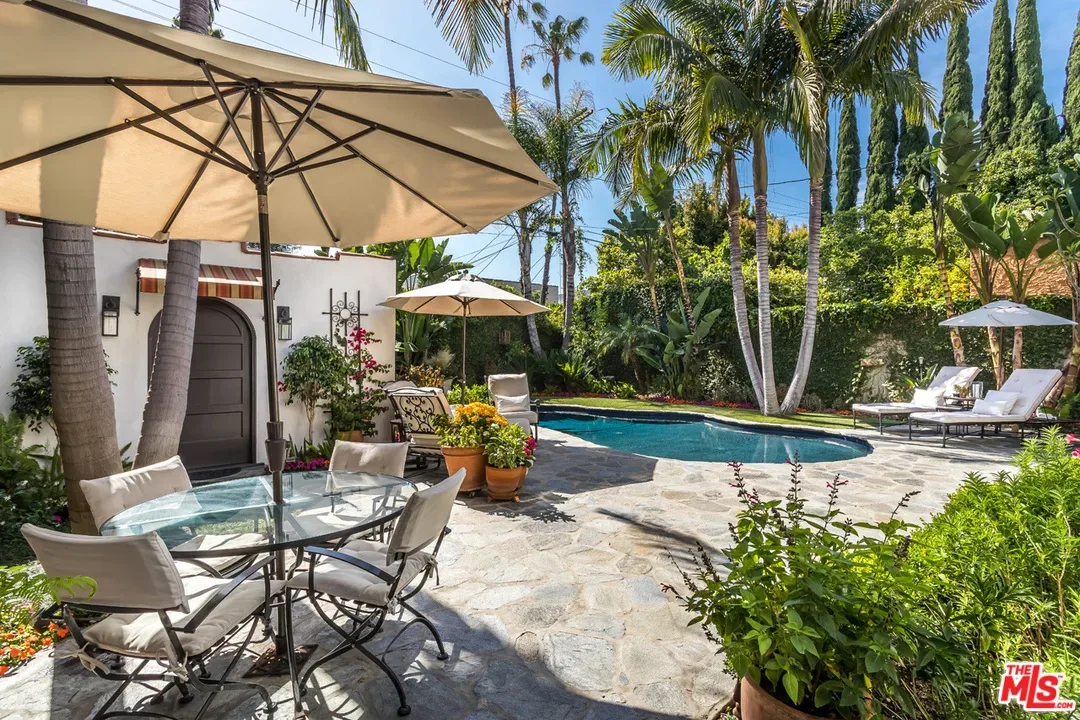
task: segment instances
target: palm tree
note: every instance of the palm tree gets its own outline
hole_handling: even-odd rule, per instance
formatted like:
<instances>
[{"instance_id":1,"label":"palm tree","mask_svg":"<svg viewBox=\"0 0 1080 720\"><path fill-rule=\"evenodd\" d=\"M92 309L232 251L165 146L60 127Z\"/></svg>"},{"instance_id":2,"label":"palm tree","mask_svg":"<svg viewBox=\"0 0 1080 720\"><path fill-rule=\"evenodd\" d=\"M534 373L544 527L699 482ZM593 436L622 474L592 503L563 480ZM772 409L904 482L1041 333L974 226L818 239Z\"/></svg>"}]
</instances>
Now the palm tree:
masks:
<instances>
[{"instance_id":1,"label":"palm tree","mask_svg":"<svg viewBox=\"0 0 1080 720\"><path fill-rule=\"evenodd\" d=\"M659 102L670 102L681 121L677 142L687 149L691 163L705 157L711 148L718 148L724 174L735 183L733 154L745 144L751 145L755 201L760 359L754 359L745 310L741 278L735 279L736 268L741 269L741 248L736 241L730 244L738 262L732 262L737 322L747 365L763 412L770 415L778 411L773 368L768 261L768 169L765 140L769 132L784 126L775 98L794 68L794 54L791 37L777 21L780 0L762 0L749 4L734 0L646 0L626 2L617 12L607 30L603 61L625 80L648 76L657 82L655 94ZM658 149L651 145L645 149L651 154Z\"/></svg>"},{"instance_id":2,"label":"palm tree","mask_svg":"<svg viewBox=\"0 0 1080 720\"><path fill-rule=\"evenodd\" d=\"M591 52L586 51L579 54L576 48L588 29L588 19L583 16L571 21L559 15L546 26L539 20L533 22L533 29L538 41L524 48L521 62L522 68L527 69L533 67L539 56L544 58L550 68L541 79L544 89L553 88L556 110L562 110L560 87L560 66L563 61L572 62L576 57L581 65L592 65L595 59Z\"/></svg>"},{"instance_id":3,"label":"palm tree","mask_svg":"<svg viewBox=\"0 0 1080 720\"><path fill-rule=\"evenodd\" d=\"M603 230L604 236L618 244L621 250L634 258L641 270L648 284L656 329L661 329L661 313L656 290L656 276L662 248L659 238L659 223L655 217L639 204L635 203L630 205L628 214L619 209L613 210L617 218L607 221L611 227Z\"/></svg>"},{"instance_id":4,"label":"palm tree","mask_svg":"<svg viewBox=\"0 0 1080 720\"><path fill-rule=\"evenodd\" d=\"M696 319L693 313L693 304L688 291L684 268L673 230L672 214L676 206L674 182L670 174L659 161L654 161L648 175L642 178L639 183L639 193L648 209L662 218L664 230L667 237L678 277L685 313L691 333L696 330Z\"/></svg>"},{"instance_id":5,"label":"palm tree","mask_svg":"<svg viewBox=\"0 0 1080 720\"><path fill-rule=\"evenodd\" d=\"M789 132L794 136L810 175L808 239L808 262L806 300L801 342L793 378L779 411L784 415L797 411L809 374L817 323L822 209L821 200L829 144L828 125L830 100L855 94L887 96L901 102L912 121L923 122L932 109L932 90L907 68L898 63L912 45L946 30L955 14L969 10L971 0L912 0L906 13L897 13L873 0L858 0L842 8L830 2L797 3L793 0L783 0L780 16L784 25L796 40L797 64L782 98L787 107L783 114L790 121Z\"/></svg>"},{"instance_id":6,"label":"palm tree","mask_svg":"<svg viewBox=\"0 0 1080 720\"><path fill-rule=\"evenodd\" d=\"M531 110L535 115L543 148L543 168L559 188L559 194L561 209L561 240L563 267L564 321L563 349L569 349L575 294L575 277L577 257L577 241L572 210L577 199L588 190L588 184L594 174L589 152L593 126L591 118L593 112L587 92L577 90L572 95L566 109L559 110L546 105L534 104Z\"/></svg>"},{"instance_id":7,"label":"palm tree","mask_svg":"<svg viewBox=\"0 0 1080 720\"><path fill-rule=\"evenodd\" d=\"M639 324L628 316L621 324L609 326L606 330L602 340L604 353L617 353L623 364L631 367L634 374L636 384L639 389L644 389L645 385L640 371L639 356L637 349L650 339L650 333L647 327ZM658 321L657 329L661 328Z\"/></svg>"}]
</instances>

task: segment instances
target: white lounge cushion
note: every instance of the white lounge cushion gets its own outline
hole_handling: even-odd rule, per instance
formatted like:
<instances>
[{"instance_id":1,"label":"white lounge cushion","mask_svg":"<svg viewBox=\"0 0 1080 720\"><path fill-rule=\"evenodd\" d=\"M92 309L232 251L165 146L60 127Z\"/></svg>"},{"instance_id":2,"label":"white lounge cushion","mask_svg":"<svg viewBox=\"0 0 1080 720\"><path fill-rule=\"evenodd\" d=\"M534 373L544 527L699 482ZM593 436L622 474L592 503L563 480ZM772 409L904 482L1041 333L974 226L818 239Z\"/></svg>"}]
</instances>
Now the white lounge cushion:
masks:
<instances>
[{"instance_id":1,"label":"white lounge cushion","mask_svg":"<svg viewBox=\"0 0 1080 720\"><path fill-rule=\"evenodd\" d=\"M945 394L950 396L955 395L958 389L967 389L980 372L980 368L968 366L944 366L939 371L928 387L934 389L940 388L945 390Z\"/></svg>"},{"instance_id":2,"label":"white lounge cushion","mask_svg":"<svg viewBox=\"0 0 1080 720\"><path fill-rule=\"evenodd\" d=\"M172 648L157 612L140 614L113 614L84 631L85 638L98 647L129 656L146 657L172 656ZM244 582L222 601L200 624L194 633L176 633L184 650L191 657L207 651L265 603L265 582L260 578ZM215 591L231 581L202 575L184 578L184 589L190 609L189 613L171 612L167 615L175 628L181 626L215 595ZM279 592L285 583L271 580L271 593Z\"/></svg>"},{"instance_id":3,"label":"white lounge cushion","mask_svg":"<svg viewBox=\"0 0 1080 720\"><path fill-rule=\"evenodd\" d=\"M926 388L928 389L917 388L914 392L911 403L921 408L933 409L938 407L944 398L945 392L945 388Z\"/></svg>"},{"instance_id":4,"label":"white lounge cushion","mask_svg":"<svg viewBox=\"0 0 1080 720\"><path fill-rule=\"evenodd\" d=\"M898 402L891 403L857 403L852 405L852 411L856 413L887 416L892 415L905 415L922 410L927 409L912 403Z\"/></svg>"},{"instance_id":5,"label":"white lounge cushion","mask_svg":"<svg viewBox=\"0 0 1080 720\"><path fill-rule=\"evenodd\" d=\"M940 412L919 412L911 414L911 419L916 422L920 422L947 425L1004 424L1022 422L1026 422L1031 416L1015 414L1001 416L977 414L971 411L958 411L954 412L942 411Z\"/></svg>"},{"instance_id":6,"label":"white lounge cushion","mask_svg":"<svg viewBox=\"0 0 1080 720\"><path fill-rule=\"evenodd\" d=\"M373 606L384 607L389 599L390 585L374 575L342 561L326 558L317 561L315 572L315 588L317 592L324 592L339 598L357 601ZM338 551L357 558L393 576L397 574L400 562L387 562L388 545L371 540L359 539L349 542ZM403 589L425 569L431 560L431 555L425 552L418 552L405 559L406 566L398 589ZM303 566L288 582L288 586L293 589L308 590L309 570Z\"/></svg>"},{"instance_id":7,"label":"white lounge cushion","mask_svg":"<svg viewBox=\"0 0 1080 720\"><path fill-rule=\"evenodd\" d=\"M527 395L505 396L495 396L495 405L498 412L505 416L509 413L517 413L528 412L530 409L530 397Z\"/></svg>"},{"instance_id":8,"label":"white lounge cushion","mask_svg":"<svg viewBox=\"0 0 1080 720\"><path fill-rule=\"evenodd\" d=\"M985 397L976 400L971 410L974 414L1002 416L1008 415L1021 395L1017 392L1005 392L997 390L992 390L987 392Z\"/></svg>"},{"instance_id":9,"label":"white lounge cushion","mask_svg":"<svg viewBox=\"0 0 1080 720\"><path fill-rule=\"evenodd\" d=\"M538 417L537 413L529 410L526 411L501 413L506 420L513 422L521 420L525 421L530 424L536 424L538 421Z\"/></svg>"}]
</instances>

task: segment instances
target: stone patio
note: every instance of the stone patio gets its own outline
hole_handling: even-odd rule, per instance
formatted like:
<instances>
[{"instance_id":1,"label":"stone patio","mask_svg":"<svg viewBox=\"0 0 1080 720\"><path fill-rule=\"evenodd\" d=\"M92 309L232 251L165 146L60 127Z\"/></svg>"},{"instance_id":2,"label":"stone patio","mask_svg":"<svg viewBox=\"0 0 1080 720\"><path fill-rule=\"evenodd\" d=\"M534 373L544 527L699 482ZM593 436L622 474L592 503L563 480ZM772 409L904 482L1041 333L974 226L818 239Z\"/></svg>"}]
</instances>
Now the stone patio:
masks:
<instances>
[{"instance_id":1,"label":"stone patio","mask_svg":"<svg viewBox=\"0 0 1080 720\"><path fill-rule=\"evenodd\" d=\"M531 472L520 503L488 503L477 497L459 502L440 559L441 584L419 595L417 605L435 621L447 643L450 660L438 662L434 645L421 626L410 626L385 657L404 680L414 718L486 720L587 720L653 718L706 718L729 693L734 681L723 673L720 658L698 629L686 627L688 616L661 588L683 584L671 558L685 558L685 549L696 540L715 550L726 542L727 525L737 510L730 469L723 464L652 459L618 452L542 428L538 464ZM912 441L874 431L854 432L872 443L875 452L861 459L807 466L804 487L813 503L825 498L825 482L838 473L850 483L843 488L842 506L855 520L887 517L905 491L920 490L904 517L925 517L936 511L968 472L992 473L1004 467L1020 443L1003 437L956 439L945 450L928 435ZM47 653L0 682L0 717L73 719L87 717L112 687L69 660ZM307 696L308 715L314 718L396 718L397 699L387 678L353 652L319 669ZM746 465L744 476L768 498L784 495L790 469L784 465ZM265 715L249 693L226 694L213 706L210 717L247 718ZM298 640L332 647L336 638L306 607L298 610ZM280 705L276 717L291 717L290 690L281 678L267 683ZM373 647L381 652L401 626L390 622ZM153 709L187 715L194 711L167 703ZM146 692L139 688L130 690L128 703Z\"/></svg>"}]
</instances>

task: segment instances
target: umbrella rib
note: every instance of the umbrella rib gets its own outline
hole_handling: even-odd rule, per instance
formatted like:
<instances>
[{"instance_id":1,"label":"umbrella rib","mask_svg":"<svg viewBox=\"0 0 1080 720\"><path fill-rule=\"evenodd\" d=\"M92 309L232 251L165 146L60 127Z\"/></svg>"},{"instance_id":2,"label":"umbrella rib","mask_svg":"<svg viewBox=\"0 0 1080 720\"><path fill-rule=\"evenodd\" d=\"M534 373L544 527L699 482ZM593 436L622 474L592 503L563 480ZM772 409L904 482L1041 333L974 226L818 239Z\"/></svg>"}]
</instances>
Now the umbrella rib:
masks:
<instances>
[{"instance_id":1,"label":"umbrella rib","mask_svg":"<svg viewBox=\"0 0 1080 720\"><path fill-rule=\"evenodd\" d=\"M22 75L16 76L0 75L0 86L85 86L110 85L113 78L131 87L181 87L208 88L206 81L200 80L178 79L160 79L152 80L141 78L120 77L116 78L60 76L40 76ZM231 90L243 89L248 83L234 82L218 83L219 87Z\"/></svg>"},{"instance_id":2,"label":"umbrella rib","mask_svg":"<svg viewBox=\"0 0 1080 720\"><path fill-rule=\"evenodd\" d=\"M357 158L361 159L392 181L398 184L427 204L457 224L464 229L469 228L468 224L463 221L387 170L366 156L350 144L347 143L343 146ZM308 117L307 121L311 126L331 139L338 140L338 136ZM277 97L275 92L269 93L273 99L287 109L294 113L298 112L294 107Z\"/></svg>"},{"instance_id":3,"label":"umbrella rib","mask_svg":"<svg viewBox=\"0 0 1080 720\"><path fill-rule=\"evenodd\" d=\"M324 91L320 88L314 95L312 99L302 113L287 136L281 137L280 129L278 127L278 133L282 143L268 164L268 168L272 170L283 153L288 150L292 142L309 117L319 100L322 96ZM277 129L278 124L273 114L270 104L264 99L264 105L271 117L272 121ZM295 162L295 156L290 150L288 154L291 161Z\"/></svg>"},{"instance_id":4,"label":"umbrella rib","mask_svg":"<svg viewBox=\"0 0 1080 720\"><path fill-rule=\"evenodd\" d=\"M294 154L288 147L289 143L302 123L298 121L287 138L283 134L279 124L268 101L263 96L262 101L272 125L282 144L277 152L278 156L284 149L291 161L295 161ZM310 200L335 246L339 245L339 239L334 232L303 172L299 172L299 177L305 189ZM316 99L321 94L321 90L316 95Z\"/></svg>"},{"instance_id":5,"label":"umbrella rib","mask_svg":"<svg viewBox=\"0 0 1080 720\"><path fill-rule=\"evenodd\" d=\"M214 149L213 143L185 125L175 118L169 115L165 115L154 103L143 97L118 81L113 80L110 84L172 125L208 148ZM219 147L215 149L217 154L239 167L245 167L245 173L250 172L251 168L244 166L241 161Z\"/></svg>"},{"instance_id":6,"label":"umbrella rib","mask_svg":"<svg viewBox=\"0 0 1080 720\"><path fill-rule=\"evenodd\" d=\"M140 130L169 143L173 144L187 151L200 156L204 158L218 163L228 168L246 175L250 173L250 169L244 167L239 165L235 165L209 152L207 152L157 131L142 125L134 126Z\"/></svg>"},{"instance_id":7,"label":"umbrella rib","mask_svg":"<svg viewBox=\"0 0 1080 720\"><path fill-rule=\"evenodd\" d=\"M343 110L334 107L319 103L316 108L322 111L357 123L375 127L379 130L400 138L490 169L537 185L541 184L540 180L525 174L469 154L400 130L395 129ZM295 102L305 102L302 98L275 89L274 94L282 96Z\"/></svg>"},{"instance_id":8,"label":"umbrella rib","mask_svg":"<svg viewBox=\"0 0 1080 720\"><path fill-rule=\"evenodd\" d=\"M162 233L168 233L182 209L190 197L196 186L201 179L210 162L210 158L204 158L192 179L164 225L162 229ZM221 145L228 132L229 126L227 123L220 131L216 140L215 145ZM251 92L244 92L233 113L239 113Z\"/></svg>"},{"instance_id":9,"label":"umbrella rib","mask_svg":"<svg viewBox=\"0 0 1080 720\"><path fill-rule=\"evenodd\" d=\"M255 160L241 131L235 120L235 116L226 103L221 91L206 62L200 60L199 64L203 71L214 95L217 99L227 119L227 126L232 129L239 143L249 162L250 166L255 167ZM221 140L214 144L220 149Z\"/></svg>"},{"instance_id":10,"label":"umbrella rib","mask_svg":"<svg viewBox=\"0 0 1080 720\"><path fill-rule=\"evenodd\" d=\"M0 163L0 171L87 143L133 127L139 127L146 123L159 118L159 114L151 114L130 120L52 145ZM177 105L162 112L167 115L183 111L215 101L213 96L206 96ZM242 91L240 87L225 91L224 95L229 96Z\"/></svg>"},{"instance_id":11,"label":"umbrella rib","mask_svg":"<svg viewBox=\"0 0 1080 720\"><path fill-rule=\"evenodd\" d=\"M451 97L453 91L446 89L436 89L350 85L345 85L318 83L306 83L290 81L265 82L262 86L270 89L313 90L322 89L337 92L372 93L426 96L436 96Z\"/></svg>"},{"instance_id":12,"label":"umbrella rib","mask_svg":"<svg viewBox=\"0 0 1080 720\"><path fill-rule=\"evenodd\" d=\"M507 301L500 298L500 302L501 302L516 313L519 317L522 313L516 308L509 303Z\"/></svg>"},{"instance_id":13,"label":"umbrella rib","mask_svg":"<svg viewBox=\"0 0 1080 720\"><path fill-rule=\"evenodd\" d=\"M358 159L358 156L348 154L309 164L302 167L294 167L285 172L281 172L273 175L273 178L276 179L294 174L309 172L313 170L347 161Z\"/></svg>"},{"instance_id":14,"label":"umbrella rib","mask_svg":"<svg viewBox=\"0 0 1080 720\"><path fill-rule=\"evenodd\" d=\"M289 163L270 175L276 178L283 175L287 175L304 169L304 164L314 159L343 146L372 132L374 132L375 128L368 127L343 139L339 138L334 142L315 151L299 159Z\"/></svg>"}]
</instances>

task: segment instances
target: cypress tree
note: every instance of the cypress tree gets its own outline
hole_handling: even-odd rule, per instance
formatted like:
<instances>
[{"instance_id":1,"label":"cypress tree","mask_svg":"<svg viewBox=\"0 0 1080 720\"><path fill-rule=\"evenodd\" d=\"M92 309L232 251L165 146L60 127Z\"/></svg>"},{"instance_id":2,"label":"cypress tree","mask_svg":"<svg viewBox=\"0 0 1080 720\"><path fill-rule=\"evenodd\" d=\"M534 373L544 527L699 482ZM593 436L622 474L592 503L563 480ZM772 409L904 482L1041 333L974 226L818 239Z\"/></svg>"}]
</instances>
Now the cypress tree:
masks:
<instances>
[{"instance_id":1,"label":"cypress tree","mask_svg":"<svg viewBox=\"0 0 1080 720\"><path fill-rule=\"evenodd\" d=\"M859 184L861 177L861 159L855 103L853 97L848 97L843 100L838 135L837 170L837 197L836 210L841 211L854 209L857 201Z\"/></svg>"},{"instance_id":2,"label":"cypress tree","mask_svg":"<svg viewBox=\"0 0 1080 720\"><path fill-rule=\"evenodd\" d=\"M909 124L905 113L901 113L898 152L898 177L902 182L917 183L917 175L926 173L920 172L921 166L919 161L925 150L929 145L929 132L924 122ZM911 44L908 49L908 70L921 80L917 48ZM922 193L916 192L911 195L911 208L915 211L925 208L925 199Z\"/></svg>"},{"instance_id":3,"label":"cypress tree","mask_svg":"<svg viewBox=\"0 0 1080 720\"><path fill-rule=\"evenodd\" d=\"M945 72L943 82L942 101L939 120L943 124L946 117L958 113L964 114L969 118L973 117L973 81L969 63L970 39L967 17L965 16L953 23L948 42Z\"/></svg>"},{"instance_id":4,"label":"cypress tree","mask_svg":"<svg viewBox=\"0 0 1080 720\"><path fill-rule=\"evenodd\" d=\"M1014 122L1012 100L1012 92L1015 75L1015 66L1012 47L1012 31L1008 0L996 0L990 33L989 52L985 89L981 108L982 142L988 154L996 147L1007 145L1011 128Z\"/></svg>"},{"instance_id":5,"label":"cypress tree","mask_svg":"<svg viewBox=\"0 0 1080 720\"><path fill-rule=\"evenodd\" d=\"M895 207L895 199L893 179L895 175L898 134L895 103L890 97L878 96L871 100L871 122L868 146L867 184L864 199L864 207L867 211L890 210Z\"/></svg>"},{"instance_id":6,"label":"cypress tree","mask_svg":"<svg viewBox=\"0 0 1080 720\"><path fill-rule=\"evenodd\" d=\"M822 214L830 214L833 212L832 193L833 169L832 164L831 141L831 127L826 116L826 136L828 140L826 148L825 161L825 165L823 177L823 187L821 201Z\"/></svg>"},{"instance_id":7,"label":"cypress tree","mask_svg":"<svg viewBox=\"0 0 1080 720\"><path fill-rule=\"evenodd\" d=\"M1078 13L1077 25L1074 33L1066 68L1066 77L1063 104L1064 126L1062 132L1064 137L1074 140L1080 140L1080 13Z\"/></svg>"},{"instance_id":8,"label":"cypress tree","mask_svg":"<svg viewBox=\"0 0 1080 720\"><path fill-rule=\"evenodd\" d=\"M1013 90L1014 122L1010 142L1012 146L1028 145L1044 151L1059 137L1057 123L1046 121L1048 114L1048 104L1045 93L1041 54L1041 44L1035 0L1018 0L1014 39L1016 78Z\"/></svg>"}]
</instances>

